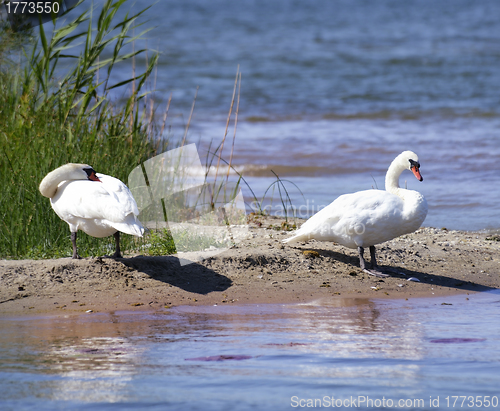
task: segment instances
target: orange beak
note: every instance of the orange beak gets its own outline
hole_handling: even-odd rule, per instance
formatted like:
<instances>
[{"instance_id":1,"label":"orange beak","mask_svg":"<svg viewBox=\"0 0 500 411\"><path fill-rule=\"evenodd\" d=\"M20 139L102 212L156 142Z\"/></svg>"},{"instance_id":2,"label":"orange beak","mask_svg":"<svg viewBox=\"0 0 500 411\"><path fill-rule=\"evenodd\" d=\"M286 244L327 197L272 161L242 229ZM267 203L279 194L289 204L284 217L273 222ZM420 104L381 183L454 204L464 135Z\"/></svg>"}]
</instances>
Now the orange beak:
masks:
<instances>
[{"instance_id":1,"label":"orange beak","mask_svg":"<svg viewBox=\"0 0 500 411\"><path fill-rule=\"evenodd\" d=\"M97 176L96 175L94 171L92 171L90 175L88 177L89 180L94 181L101 182Z\"/></svg>"},{"instance_id":2,"label":"orange beak","mask_svg":"<svg viewBox=\"0 0 500 411\"><path fill-rule=\"evenodd\" d=\"M411 170L415 176L419 181L423 181L423 177L421 175L418 167L416 166L415 166L411 168Z\"/></svg>"}]
</instances>

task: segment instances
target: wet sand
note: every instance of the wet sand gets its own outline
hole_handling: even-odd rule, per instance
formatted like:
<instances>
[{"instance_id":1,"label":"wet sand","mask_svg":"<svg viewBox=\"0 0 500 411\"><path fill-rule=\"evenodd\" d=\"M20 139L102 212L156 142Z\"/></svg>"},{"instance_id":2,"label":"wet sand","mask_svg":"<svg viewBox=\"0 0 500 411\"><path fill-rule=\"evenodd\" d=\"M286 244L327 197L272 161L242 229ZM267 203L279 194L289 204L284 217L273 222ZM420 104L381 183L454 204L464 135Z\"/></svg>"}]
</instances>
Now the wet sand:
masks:
<instances>
[{"instance_id":1,"label":"wet sand","mask_svg":"<svg viewBox=\"0 0 500 411\"><path fill-rule=\"evenodd\" d=\"M477 233L433 228L425 228L377 246L377 258L382 269L392 269L391 276L383 279L370 276L360 270L357 252L336 244L313 241L291 245L281 243L291 232L281 230L282 219L275 217L250 216L248 238L228 250L197 263L181 266L178 258L173 256L155 257L137 255L115 260L107 258L40 260L0 260L0 316L94 312L107 312L119 310L163 310L178 305L274 303L296 303L322 299L363 298L410 298L472 293L500 288L500 237L482 232ZM299 226L303 220L295 220Z\"/></svg>"}]
</instances>

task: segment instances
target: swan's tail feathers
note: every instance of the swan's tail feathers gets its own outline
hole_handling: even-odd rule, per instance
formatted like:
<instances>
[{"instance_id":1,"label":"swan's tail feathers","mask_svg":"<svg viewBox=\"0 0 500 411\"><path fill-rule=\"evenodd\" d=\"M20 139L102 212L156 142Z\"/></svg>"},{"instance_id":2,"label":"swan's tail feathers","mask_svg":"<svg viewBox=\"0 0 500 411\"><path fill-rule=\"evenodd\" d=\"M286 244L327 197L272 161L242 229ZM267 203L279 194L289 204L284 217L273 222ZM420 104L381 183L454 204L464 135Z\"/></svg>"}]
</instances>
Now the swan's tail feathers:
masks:
<instances>
[{"instance_id":1,"label":"swan's tail feathers","mask_svg":"<svg viewBox=\"0 0 500 411\"><path fill-rule=\"evenodd\" d=\"M131 214L126 218L125 222L119 223L113 223L112 227L121 232L132 235L140 237L144 236L145 229L139 221L135 216Z\"/></svg>"},{"instance_id":2,"label":"swan's tail feathers","mask_svg":"<svg viewBox=\"0 0 500 411\"><path fill-rule=\"evenodd\" d=\"M283 240L283 244L284 243L292 244L297 242L306 241L310 240L310 235L308 234L303 234L297 233L293 236Z\"/></svg>"}]
</instances>

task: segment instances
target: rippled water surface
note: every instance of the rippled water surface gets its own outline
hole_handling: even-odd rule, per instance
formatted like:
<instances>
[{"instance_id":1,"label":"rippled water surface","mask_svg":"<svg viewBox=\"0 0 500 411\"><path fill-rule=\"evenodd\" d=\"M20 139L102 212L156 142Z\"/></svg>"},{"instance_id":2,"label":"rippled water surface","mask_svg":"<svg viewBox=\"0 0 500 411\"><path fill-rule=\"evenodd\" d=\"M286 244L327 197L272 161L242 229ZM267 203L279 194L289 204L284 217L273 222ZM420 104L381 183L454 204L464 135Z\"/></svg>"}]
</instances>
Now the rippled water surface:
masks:
<instances>
[{"instance_id":1,"label":"rippled water surface","mask_svg":"<svg viewBox=\"0 0 500 411\"><path fill-rule=\"evenodd\" d=\"M147 46L161 51L159 68L155 75L156 99L161 106L172 95L168 134L173 141L182 138L196 89L199 88L188 138L199 145L201 153L211 141L218 145L224 133L238 64L242 75L238 122L233 162L244 175L259 199L275 178L272 171L296 184L304 196L290 183L287 188L300 217L308 217L342 194L374 187L383 188L385 171L394 157L408 148L420 155L424 183L418 183L409 172L402 175L401 184L420 191L426 196L430 209L425 225L470 230L500 227L500 162L500 2L495 0L473 1L442 1L420 0L409 2L390 0L371 1L289 0L259 1L200 0L176 1L164 0L155 4L145 15L149 25L157 27L148 34ZM276 192L273 211L280 214L281 203ZM250 204L253 194L244 186L244 193ZM229 159L231 145L227 143L224 158ZM130 68L124 68L123 77L130 75ZM234 134L231 124L229 138Z\"/></svg>"},{"instance_id":2,"label":"rippled water surface","mask_svg":"<svg viewBox=\"0 0 500 411\"><path fill-rule=\"evenodd\" d=\"M328 304L179 307L156 313L98 313L53 317L1 318L0 323L0 406L2 410L132 409L235 410L282 410L299 408L310 400L322 401L323 407L333 400L356 400L363 409L384 409L381 402L385 399L386 409L391 408L389 400L405 409L445 409L454 396L480 397L492 401L499 397L500 329L492 326L500 321L500 296L497 292L465 296L411 300L333 300Z\"/></svg>"}]
</instances>

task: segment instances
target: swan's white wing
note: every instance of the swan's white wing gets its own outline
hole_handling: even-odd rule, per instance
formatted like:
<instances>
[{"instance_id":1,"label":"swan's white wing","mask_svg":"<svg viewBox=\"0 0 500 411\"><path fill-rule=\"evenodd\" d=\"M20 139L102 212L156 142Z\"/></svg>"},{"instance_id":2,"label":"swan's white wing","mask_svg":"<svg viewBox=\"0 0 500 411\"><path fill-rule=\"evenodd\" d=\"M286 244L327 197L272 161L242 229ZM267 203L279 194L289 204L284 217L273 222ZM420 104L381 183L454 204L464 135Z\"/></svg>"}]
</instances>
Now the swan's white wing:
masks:
<instances>
[{"instance_id":1,"label":"swan's white wing","mask_svg":"<svg viewBox=\"0 0 500 411\"><path fill-rule=\"evenodd\" d=\"M116 178L106 175L97 173L98 178L101 180L103 187L108 193L110 197L110 201L109 206L117 208L113 212L120 216L120 212L125 216L129 214L134 214L136 217L139 213L136 202L127 186L123 182ZM111 198L114 200L111 205Z\"/></svg>"},{"instance_id":2,"label":"swan's white wing","mask_svg":"<svg viewBox=\"0 0 500 411\"><path fill-rule=\"evenodd\" d=\"M122 205L117 194L109 191L102 183L89 181L72 181L70 182L65 182L59 186L57 195L52 199L52 204L67 214L80 218L87 219L105 219L111 221L118 222L124 219L130 212L130 205L126 204Z\"/></svg>"},{"instance_id":3,"label":"swan's white wing","mask_svg":"<svg viewBox=\"0 0 500 411\"><path fill-rule=\"evenodd\" d=\"M294 236L284 240L284 242L289 242L291 243L299 241L306 241L314 238L319 239L323 237L326 233L326 231L330 232L332 226L335 226L342 217L345 209L347 209L350 203L350 198L351 194L347 194L339 197L327 206L319 211L307 220L294 234Z\"/></svg>"},{"instance_id":4,"label":"swan's white wing","mask_svg":"<svg viewBox=\"0 0 500 411\"><path fill-rule=\"evenodd\" d=\"M321 241L334 241L350 247L357 247L362 242L361 238L372 237L371 229L376 225L378 233L384 232L394 225L394 219L399 218L404 205L402 200L398 197L385 191L379 190L367 190L350 194L342 195L329 205L317 213L304 223L294 236L284 241L289 242L302 241L314 238Z\"/></svg>"},{"instance_id":5,"label":"swan's white wing","mask_svg":"<svg viewBox=\"0 0 500 411\"><path fill-rule=\"evenodd\" d=\"M101 182L83 180L67 181L60 184L55 197L51 199L52 206L59 217L74 227L79 228L96 237L109 235L104 227L108 226L129 234L142 236L143 228L136 218L138 211L136 203L128 188L119 179L105 175L97 174Z\"/></svg>"}]
</instances>

